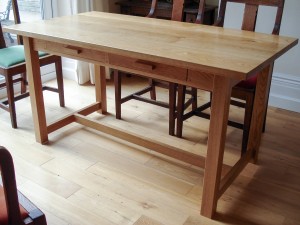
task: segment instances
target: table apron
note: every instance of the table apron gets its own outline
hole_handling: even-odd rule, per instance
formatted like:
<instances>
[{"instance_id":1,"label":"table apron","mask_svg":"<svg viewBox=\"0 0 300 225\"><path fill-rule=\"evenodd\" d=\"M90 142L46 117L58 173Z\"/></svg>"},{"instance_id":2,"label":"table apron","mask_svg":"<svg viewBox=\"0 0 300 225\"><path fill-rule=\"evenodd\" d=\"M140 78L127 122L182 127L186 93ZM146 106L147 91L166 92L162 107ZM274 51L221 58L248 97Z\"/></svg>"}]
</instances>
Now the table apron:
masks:
<instances>
[{"instance_id":1,"label":"table apron","mask_svg":"<svg viewBox=\"0 0 300 225\"><path fill-rule=\"evenodd\" d=\"M33 42L34 50L39 51L43 51L52 54L63 56L69 58L80 60L111 68L116 69L150 78L157 79L164 81L185 85L208 91L212 91L214 82L215 75L205 72L172 65L168 65L164 63L160 63L149 60L147 60L120 55L110 53L85 47L70 45L49 41L34 39Z\"/></svg>"}]
</instances>

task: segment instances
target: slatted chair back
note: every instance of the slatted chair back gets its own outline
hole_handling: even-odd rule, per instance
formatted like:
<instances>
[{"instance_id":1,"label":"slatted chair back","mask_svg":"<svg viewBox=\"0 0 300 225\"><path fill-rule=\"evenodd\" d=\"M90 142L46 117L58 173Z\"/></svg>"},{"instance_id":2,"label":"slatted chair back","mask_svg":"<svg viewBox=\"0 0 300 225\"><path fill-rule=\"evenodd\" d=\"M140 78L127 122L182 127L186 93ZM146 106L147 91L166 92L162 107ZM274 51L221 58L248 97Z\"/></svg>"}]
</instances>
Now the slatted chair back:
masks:
<instances>
[{"instance_id":1,"label":"slatted chair back","mask_svg":"<svg viewBox=\"0 0 300 225\"><path fill-rule=\"evenodd\" d=\"M273 34L277 35L279 34L282 16L284 5L284 0L221 0L219 13L217 21L215 25L223 27L224 23L226 8L228 2L245 4L245 7L243 20L241 29L244 30L251 31L255 31L257 16L259 6L268 6L277 7L277 11L275 21L274 27L272 33Z\"/></svg>"},{"instance_id":2,"label":"slatted chair back","mask_svg":"<svg viewBox=\"0 0 300 225\"><path fill-rule=\"evenodd\" d=\"M178 21L182 21L183 15L184 4L184 0L173 0L173 2L172 15L171 20Z\"/></svg>"},{"instance_id":3,"label":"slatted chair back","mask_svg":"<svg viewBox=\"0 0 300 225\"><path fill-rule=\"evenodd\" d=\"M12 157L9 151L5 147L0 146L0 207L0 224L17 225L23 225L27 224L38 225L47 225L46 218L43 212L39 209L31 202L20 192L17 189L16 182L16 178L14 170L14 165Z\"/></svg>"},{"instance_id":4,"label":"slatted chair back","mask_svg":"<svg viewBox=\"0 0 300 225\"><path fill-rule=\"evenodd\" d=\"M7 99L1 100L0 103L0 108L10 113L11 122L12 128L17 128L16 107L14 102L29 96L26 86L28 82L26 76L26 66L24 56L24 48L22 45L23 41L21 36L18 36L18 45L14 46L10 46L5 48L5 44L1 26L1 30L0 45L1 49L0 66L0 74L4 76L5 81L0 83L0 89L6 88L7 95ZM43 52L39 52L39 62L40 66L44 66L55 63L57 82L58 83L57 88L48 87L44 85L43 90L53 91L59 94L59 98L60 106L64 108L64 96L63 81L62 66L61 57L54 55L47 54ZM12 0L12 7L14 15L15 23L18 24L21 22L17 0ZM16 95L14 93L14 83L21 83L21 93Z\"/></svg>"},{"instance_id":5,"label":"slatted chair back","mask_svg":"<svg viewBox=\"0 0 300 225\"><path fill-rule=\"evenodd\" d=\"M15 173L13 169L14 167L12 158L10 154L4 147L0 146L0 170L1 174L2 180L0 183L0 189L4 189L4 193L6 202L6 208L8 212L7 217L8 215L7 221L11 224L22 224L21 215L18 199L17 189L16 184Z\"/></svg>"}]
</instances>

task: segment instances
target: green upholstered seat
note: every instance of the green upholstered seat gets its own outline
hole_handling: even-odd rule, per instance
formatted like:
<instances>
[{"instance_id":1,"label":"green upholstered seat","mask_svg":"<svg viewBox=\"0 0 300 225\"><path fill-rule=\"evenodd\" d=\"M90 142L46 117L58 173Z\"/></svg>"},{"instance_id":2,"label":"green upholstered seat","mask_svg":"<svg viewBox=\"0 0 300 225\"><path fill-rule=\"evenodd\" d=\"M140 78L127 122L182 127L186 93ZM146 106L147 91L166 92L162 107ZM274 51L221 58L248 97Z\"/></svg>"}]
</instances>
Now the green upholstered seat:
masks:
<instances>
[{"instance_id":1,"label":"green upholstered seat","mask_svg":"<svg viewBox=\"0 0 300 225\"><path fill-rule=\"evenodd\" d=\"M17 45L15 46L8 47L6 48L0 49L0 67L4 68L8 68L21 63L25 62L24 46L22 45ZM39 52L39 57L43 57L43 56L47 55L47 53L41 52Z\"/></svg>"}]
</instances>

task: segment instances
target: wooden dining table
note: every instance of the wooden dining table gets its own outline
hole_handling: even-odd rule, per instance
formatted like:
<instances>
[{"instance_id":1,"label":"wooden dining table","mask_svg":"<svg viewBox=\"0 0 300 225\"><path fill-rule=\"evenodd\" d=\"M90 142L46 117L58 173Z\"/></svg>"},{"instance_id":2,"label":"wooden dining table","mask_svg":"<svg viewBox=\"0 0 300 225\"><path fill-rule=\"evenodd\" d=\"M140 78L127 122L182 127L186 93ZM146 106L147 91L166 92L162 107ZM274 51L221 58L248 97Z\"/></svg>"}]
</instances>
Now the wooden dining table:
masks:
<instances>
[{"instance_id":1,"label":"wooden dining table","mask_svg":"<svg viewBox=\"0 0 300 225\"><path fill-rule=\"evenodd\" d=\"M216 211L218 199L225 191L248 163L257 162L262 133L262 129L271 79L272 65L275 60L297 44L298 40L294 38L187 23L99 12L89 12L85 13L6 27L5 31L23 36L24 42L30 94L36 141L46 145L48 141L48 134L74 122L84 125L185 162L204 168L204 179L201 210L201 215L212 218ZM207 157L203 157L135 133L102 123L87 116L94 112L107 113L105 69L112 68L166 81L181 84L212 92L211 116L207 144ZM96 69L95 84L96 99L94 103L51 123L47 124L43 97L38 55L37 50L93 63ZM232 167L227 167L226 173L222 172L224 151L231 92L233 85L258 73L256 90L247 151Z\"/></svg>"}]
</instances>

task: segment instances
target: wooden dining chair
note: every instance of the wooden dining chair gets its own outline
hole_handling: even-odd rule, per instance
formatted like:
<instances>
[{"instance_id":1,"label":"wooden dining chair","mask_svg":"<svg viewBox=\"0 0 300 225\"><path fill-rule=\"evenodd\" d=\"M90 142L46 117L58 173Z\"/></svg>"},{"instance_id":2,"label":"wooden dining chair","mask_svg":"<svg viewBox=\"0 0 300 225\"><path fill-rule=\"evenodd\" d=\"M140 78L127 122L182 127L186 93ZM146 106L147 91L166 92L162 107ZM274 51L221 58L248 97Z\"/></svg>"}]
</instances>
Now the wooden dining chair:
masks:
<instances>
[{"instance_id":1,"label":"wooden dining chair","mask_svg":"<svg viewBox=\"0 0 300 225\"><path fill-rule=\"evenodd\" d=\"M152 104L169 109L169 134L174 136L175 132L175 123L177 111L176 108L176 94L177 84L169 82L163 82L159 80L153 79L149 79L148 86L134 93L122 98L121 95L121 76L118 70L114 70L115 94L116 118L121 120L121 104L133 99L141 101ZM184 0L173 0L173 4L171 20L178 21L182 21L183 17ZM165 88L169 90L169 102L164 102L156 100L156 87ZM151 5L150 11L147 17L155 17L155 12L157 5L157 0L152 0ZM192 98L186 102L185 105L189 105L193 103ZM143 95L150 92L150 98L144 97ZM187 94L192 94L192 92L188 90ZM193 96L197 96L194 91Z\"/></svg>"},{"instance_id":2,"label":"wooden dining chair","mask_svg":"<svg viewBox=\"0 0 300 225\"><path fill-rule=\"evenodd\" d=\"M0 107L10 113L11 122L12 128L17 128L17 124L15 102L19 100L29 96L29 93L26 89L27 82L26 75L26 66L25 59L24 48L22 44L22 37L18 36L18 45L14 46L6 47L5 41L2 30L1 23L0 24L0 75L4 76L5 80L4 82L0 83L0 88L6 88L7 95L7 99L0 102ZM59 94L59 98L60 106L63 107L65 106L64 97L63 78L62 69L62 62L60 56L50 55L39 51L39 60L40 66L48 65L53 63L55 64L57 81L58 87L56 88L45 86L43 86L43 90L46 90L56 92ZM12 6L14 14L15 23L18 24L21 22L18 7L17 0L12 0ZM14 89L14 83L21 83L21 93L15 96Z\"/></svg>"},{"instance_id":3,"label":"wooden dining chair","mask_svg":"<svg viewBox=\"0 0 300 225\"><path fill-rule=\"evenodd\" d=\"M277 11L274 25L273 29L272 34L277 35L279 34L284 5L284 0L275 0L271 1L267 0L221 0L220 4L220 8L218 18L215 24L216 26L223 27L224 23L226 8L228 2L237 3L243 3L245 6L243 20L241 29L248 31L255 31L258 10L260 6L267 6L276 7ZM242 154L246 152L253 108L256 85L257 75L255 75L246 80L242 81L232 88L232 98L230 103L236 106L245 108L244 120L242 124L235 121L228 121L228 125L241 129L243 129L243 133L242 146L241 150ZM182 135L182 127L183 121L195 115L201 117L208 119L210 118L210 115L204 112L203 111L211 107L211 103L210 101L205 104L201 106L196 109L184 114L183 105L178 102L178 111L177 124L176 136L181 137ZM181 85L179 85L178 90L178 99L184 98L184 87ZM266 122L266 116L265 119Z\"/></svg>"},{"instance_id":4,"label":"wooden dining chair","mask_svg":"<svg viewBox=\"0 0 300 225\"><path fill-rule=\"evenodd\" d=\"M17 190L16 183L14 168L13 160L8 150L1 146L0 147L0 172L1 176L0 183L0 225L23 225L27 224L34 225L47 225L46 218L43 212L39 209L20 192Z\"/></svg>"}]
</instances>

